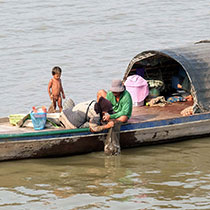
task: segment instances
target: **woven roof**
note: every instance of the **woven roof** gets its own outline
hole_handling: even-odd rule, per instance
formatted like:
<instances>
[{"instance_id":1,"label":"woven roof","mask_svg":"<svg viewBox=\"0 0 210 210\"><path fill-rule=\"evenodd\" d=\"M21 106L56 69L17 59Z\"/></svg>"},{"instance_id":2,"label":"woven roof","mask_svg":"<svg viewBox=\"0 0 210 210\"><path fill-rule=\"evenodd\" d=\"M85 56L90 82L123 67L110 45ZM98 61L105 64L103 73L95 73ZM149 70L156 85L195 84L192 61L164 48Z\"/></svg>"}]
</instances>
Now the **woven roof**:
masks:
<instances>
[{"instance_id":1,"label":"woven roof","mask_svg":"<svg viewBox=\"0 0 210 210\"><path fill-rule=\"evenodd\" d=\"M170 58L174 60L180 64L186 72L190 80L194 97L194 102L197 104L201 111L210 111L210 43L206 42L200 42L200 43L189 45L185 47L170 49L157 50L145 51L139 54L132 59L129 64L124 77L124 82L127 77L133 65L137 62L141 60L146 59L155 55L160 54L161 56L165 56Z\"/></svg>"}]
</instances>

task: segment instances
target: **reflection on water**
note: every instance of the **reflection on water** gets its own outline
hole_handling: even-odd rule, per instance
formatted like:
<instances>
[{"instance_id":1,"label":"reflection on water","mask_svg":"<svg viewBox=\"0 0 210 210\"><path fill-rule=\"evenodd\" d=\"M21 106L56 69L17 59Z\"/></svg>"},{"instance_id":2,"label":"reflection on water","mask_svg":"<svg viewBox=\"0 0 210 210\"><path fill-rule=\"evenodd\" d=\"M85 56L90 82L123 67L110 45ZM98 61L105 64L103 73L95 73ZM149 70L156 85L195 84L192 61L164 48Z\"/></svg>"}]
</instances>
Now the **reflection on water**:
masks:
<instances>
[{"instance_id":1,"label":"reflection on water","mask_svg":"<svg viewBox=\"0 0 210 210\"><path fill-rule=\"evenodd\" d=\"M199 139L184 142L139 148L127 150L123 150L121 155L114 157L107 157L102 152L64 158L29 160L6 162L1 162L0 175L0 181L1 185L0 192L0 209L40 209L38 208L50 209L125 209L125 207L131 209L179 209L208 209L210 201L210 179L209 170L210 155L208 151L210 150L209 138Z\"/></svg>"}]
</instances>

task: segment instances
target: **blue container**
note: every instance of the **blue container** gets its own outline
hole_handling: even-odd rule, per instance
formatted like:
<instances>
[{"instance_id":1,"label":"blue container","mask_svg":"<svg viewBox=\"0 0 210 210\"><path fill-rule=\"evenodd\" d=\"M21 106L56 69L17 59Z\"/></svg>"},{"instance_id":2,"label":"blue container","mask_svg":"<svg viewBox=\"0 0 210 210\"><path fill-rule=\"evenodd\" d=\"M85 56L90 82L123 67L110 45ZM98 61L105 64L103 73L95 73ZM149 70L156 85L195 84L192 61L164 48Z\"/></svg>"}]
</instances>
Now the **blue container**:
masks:
<instances>
[{"instance_id":1,"label":"blue container","mask_svg":"<svg viewBox=\"0 0 210 210\"><path fill-rule=\"evenodd\" d=\"M31 112L30 114L35 131L36 130L40 130L44 129L46 122L47 116L46 118L47 114L43 112L39 112L37 113Z\"/></svg>"}]
</instances>

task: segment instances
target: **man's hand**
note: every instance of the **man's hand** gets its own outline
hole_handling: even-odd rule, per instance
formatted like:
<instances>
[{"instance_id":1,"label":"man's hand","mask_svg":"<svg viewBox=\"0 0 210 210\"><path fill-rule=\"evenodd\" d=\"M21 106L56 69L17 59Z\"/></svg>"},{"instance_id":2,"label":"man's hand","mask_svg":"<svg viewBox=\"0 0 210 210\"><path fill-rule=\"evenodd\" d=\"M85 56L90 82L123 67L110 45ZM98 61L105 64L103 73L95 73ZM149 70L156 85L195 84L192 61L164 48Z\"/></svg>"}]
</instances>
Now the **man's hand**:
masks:
<instances>
[{"instance_id":1,"label":"man's hand","mask_svg":"<svg viewBox=\"0 0 210 210\"><path fill-rule=\"evenodd\" d=\"M91 132L95 132L90 126L89 128Z\"/></svg>"},{"instance_id":2,"label":"man's hand","mask_svg":"<svg viewBox=\"0 0 210 210\"><path fill-rule=\"evenodd\" d=\"M189 95L184 98L188 101L193 101L193 99L192 95Z\"/></svg>"},{"instance_id":3,"label":"man's hand","mask_svg":"<svg viewBox=\"0 0 210 210\"><path fill-rule=\"evenodd\" d=\"M177 87L180 89L182 89L182 85L178 84L177 83Z\"/></svg>"},{"instance_id":4,"label":"man's hand","mask_svg":"<svg viewBox=\"0 0 210 210\"><path fill-rule=\"evenodd\" d=\"M111 115L107 114L103 116L102 120L105 121L109 121L110 120L110 116Z\"/></svg>"},{"instance_id":5,"label":"man's hand","mask_svg":"<svg viewBox=\"0 0 210 210\"><path fill-rule=\"evenodd\" d=\"M105 125L105 129L108 129L114 126L114 121L110 121Z\"/></svg>"}]
</instances>

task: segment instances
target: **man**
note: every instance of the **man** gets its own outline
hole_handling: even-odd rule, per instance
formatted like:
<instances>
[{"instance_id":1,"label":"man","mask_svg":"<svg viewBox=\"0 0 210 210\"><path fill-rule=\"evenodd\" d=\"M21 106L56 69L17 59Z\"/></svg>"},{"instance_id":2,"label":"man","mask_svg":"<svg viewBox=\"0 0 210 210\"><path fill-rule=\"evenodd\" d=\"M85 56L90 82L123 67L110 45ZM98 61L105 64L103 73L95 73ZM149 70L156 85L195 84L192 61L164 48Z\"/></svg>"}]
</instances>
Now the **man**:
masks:
<instances>
[{"instance_id":1,"label":"man","mask_svg":"<svg viewBox=\"0 0 210 210\"><path fill-rule=\"evenodd\" d=\"M106 92L105 90L100 90L97 95L97 101L101 98L105 97L111 102L114 113L112 114L106 114L103 116L103 120L109 122L114 122L114 127L111 127L108 132L106 140L104 143L104 150L105 154L110 155L116 155L120 153L120 131L121 123L126 123L131 116L132 112L132 99L130 94L125 88L122 82L122 81L117 79L112 81L112 85L111 86L110 91Z\"/></svg>"},{"instance_id":2,"label":"man","mask_svg":"<svg viewBox=\"0 0 210 210\"><path fill-rule=\"evenodd\" d=\"M132 111L132 99L130 94L125 88L121 80L115 79L116 80L112 80L112 84L110 89L111 90L106 93L106 91L105 90L101 90L98 92L97 99L101 97L106 97L112 104L114 113L112 114L106 114L103 118L104 121L109 121L113 119L114 121L123 122L123 123L129 121L127 120L131 117Z\"/></svg>"},{"instance_id":3,"label":"man","mask_svg":"<svg viewBox=\"0 0 210 210\"><path fill-rule=\"evenodd\" d=\"M69 99L65 101L63 110L59 118L60 122L68 129L72 129L84 127L89 127L92 132L99 132L103 130L108 129L114 126L114 122L111 121L107 123L101 124L101 119L103 114L106 113L113 113L112 106L111 102L106 99L102 97L101 97L99 101L97 103L94 101L89 101L80 103L76 105L74 103L71 99Z\"/></svg>"}]
</instances>

